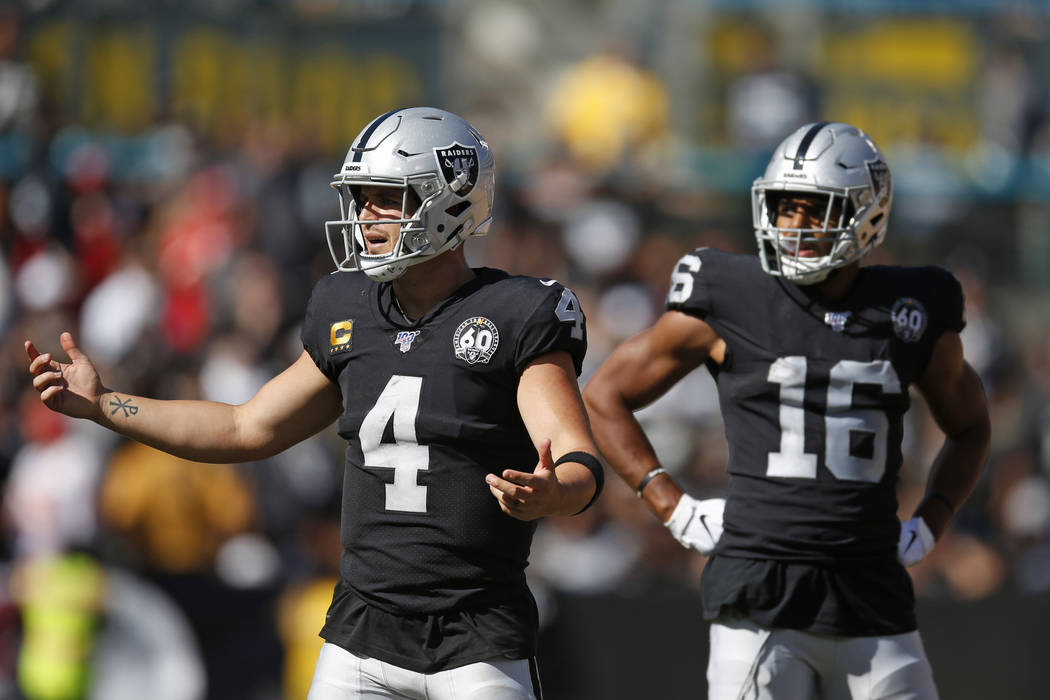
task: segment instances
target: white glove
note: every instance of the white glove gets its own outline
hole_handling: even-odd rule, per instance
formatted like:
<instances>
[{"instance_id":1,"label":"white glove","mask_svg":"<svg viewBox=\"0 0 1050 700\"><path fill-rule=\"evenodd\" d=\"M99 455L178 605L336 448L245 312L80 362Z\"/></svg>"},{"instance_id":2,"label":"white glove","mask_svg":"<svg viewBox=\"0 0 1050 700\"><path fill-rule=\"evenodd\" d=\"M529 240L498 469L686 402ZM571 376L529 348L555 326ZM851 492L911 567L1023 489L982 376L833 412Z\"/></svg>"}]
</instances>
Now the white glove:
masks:
<instances>
[{"instance_id":1,"label":"white glove","mask_svg":"<svg viewBox=\"0 0 1050 700\"><path fill-rule=\"evenodd\" d=\"M675 538L684 547L694 549L705 555L713 551L723 531L723 513L726 499L718 498L699 500L683 493L670 518L664 524Z\"/></svg>"},{"instance_id":2,"label":"white glove","mask_svg":"<svg viewBox=\"0 0 1050 700\"><path fill-rule=\"evenodd\" d=\"M920 562L934 547L935 539L930 529L920 516L901 523L900 537L898 545L898 560L906 567L910 567Z\"/></svg>"}]
</instances>

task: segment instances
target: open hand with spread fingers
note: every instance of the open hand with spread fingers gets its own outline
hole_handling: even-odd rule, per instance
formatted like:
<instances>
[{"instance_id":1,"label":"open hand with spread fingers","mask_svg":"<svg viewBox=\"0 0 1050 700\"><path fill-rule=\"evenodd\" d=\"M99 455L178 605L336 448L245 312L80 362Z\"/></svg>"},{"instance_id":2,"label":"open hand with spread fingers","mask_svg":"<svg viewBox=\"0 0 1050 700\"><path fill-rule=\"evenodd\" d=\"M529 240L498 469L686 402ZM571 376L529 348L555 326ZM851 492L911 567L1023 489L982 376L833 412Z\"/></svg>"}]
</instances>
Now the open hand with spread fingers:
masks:
<instances>
[{"instance_id":1,"label":"open hand with spread fingers","mask_svg":"<svg viewBox=\"0 0 1050 700\"><path fill-rule=\"evenodd\" d=\"M90 360L77 347L70 332L63 332L60 336L60 344L70 359L70 363L57 362L49 352L40 353L32 341L25 340L25 348L30 360L29 371L33 378L33 386L40 394L41 400L52 410L77 418L96 419L100 414L99 399L106 391L96 370Z\"/></svg>"},{"instance_id":2,"label":"open hand with spread fingers","mask_svg":"<svg viewBox=\"0 0 1050 700\"><path fill-rule=\"evenodd\" d=\"M547 516L557 511L561 503L561 485L557 477L551 452L551 440L545 439L540 443L539 460L534 471L530 473L507 469L500 475L490 474L486 476L486 482L504 512L519 520L528 521Z\"/></svg>"}]
</instances>

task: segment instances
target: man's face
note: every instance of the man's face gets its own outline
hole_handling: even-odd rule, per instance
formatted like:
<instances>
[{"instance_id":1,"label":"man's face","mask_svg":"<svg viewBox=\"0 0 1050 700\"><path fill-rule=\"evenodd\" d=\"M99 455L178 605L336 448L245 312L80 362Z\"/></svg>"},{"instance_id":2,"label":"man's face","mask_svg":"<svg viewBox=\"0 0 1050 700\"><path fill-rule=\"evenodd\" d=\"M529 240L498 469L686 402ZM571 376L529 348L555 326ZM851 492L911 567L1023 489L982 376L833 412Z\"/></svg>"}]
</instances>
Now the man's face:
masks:
<instances>
[{"instance_id":1,"label":"man's face","mask_svg":"<svg viewBox=\"0 0 1050 700\"><path fill-rule=\"evenodd\" d=\"M360 190L360 210L358 218L368 255L382 255L392 252L397 244L401 228L401 223L368 223L383 220L397 220L402 219L403 189L399 187L363 186ZM411 216L419 205L418 197L409 189L404 215Z\"/></svg>"},{"instance_id":2,"label":"man's face","mask_svg":"<svg viewBox=\"0 0 1050 700\"><path fill-rule=\"evenodd\" d=\"M832 228L839 227L842 207L840 200L836 199L828 214L828 195L791 193L782 197L777 201L775 213L775 226L780 229L809 229L800 242L798 235L782 234L781 245L784 252L804 258L825 256L831 253L836 234L824 231L825 225ZM825 242L813 239L831 239Z\"/></svg>"}]
</instances>

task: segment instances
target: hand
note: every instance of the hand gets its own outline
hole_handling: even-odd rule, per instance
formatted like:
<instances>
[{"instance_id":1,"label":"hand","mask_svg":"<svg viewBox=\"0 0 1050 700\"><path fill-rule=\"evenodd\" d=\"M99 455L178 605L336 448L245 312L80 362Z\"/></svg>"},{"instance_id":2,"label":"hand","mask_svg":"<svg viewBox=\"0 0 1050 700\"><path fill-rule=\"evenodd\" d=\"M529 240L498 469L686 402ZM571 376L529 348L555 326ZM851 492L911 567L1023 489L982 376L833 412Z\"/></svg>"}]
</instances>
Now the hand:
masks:
<instances>
[{"instance_id":1,"label":"hand","mask_svg":"<svg viewBox=\"0 0 1050 700\"><path fill-rule=\"evenodd\" d=\"M555 473L551 451L551 441L545 438L540 444L539 460L533 473L527 473L509 469L502 471L502 477L492 474L485 476L491 492L498 502L502 511L519 520L528 521L557 513L561 501L560 484Z\"/></svg>"},{"instance_id":2,"label":"hand","mask_svg":"<svg viewBox=\"0 0 1050 700\"><path fill-rule=\"evenodd\" d=\"M723 531L723 513L726 499L718 498L697 500L687 494L683 494L669 519L664 523L678 542L687 548L691 548L705 555L713 551Z\"/></svg>"},{"instance_id":3,"label":"hand","mask_svg":"<svg viewBox=\"0 0 1050 700\"><path fill-rule=\"evenodd\" d=\"M933 548L935 544L934 536L922 517L916 517L902 523L898 545L898 560L906 567L910 567L920 562Z\"/></svg>"},{"instance_id":4,"label":"hand","mask_svg":"<svg viewBox=\"0 0 1050 700\"><path fill-rule=\"evenodd\" d=\"M50 409L72 417L95 419L100 416L99 399L105 392L98 374L91 362L76 346L71 333L65 332L60 335L60 343L72 362L67 364L54 361L50 353L40 353L30 340L25 341L25 348L30 360L29 370L33 377L33 386L40 394L40 398Z\"/></svg>"}]
</instances>

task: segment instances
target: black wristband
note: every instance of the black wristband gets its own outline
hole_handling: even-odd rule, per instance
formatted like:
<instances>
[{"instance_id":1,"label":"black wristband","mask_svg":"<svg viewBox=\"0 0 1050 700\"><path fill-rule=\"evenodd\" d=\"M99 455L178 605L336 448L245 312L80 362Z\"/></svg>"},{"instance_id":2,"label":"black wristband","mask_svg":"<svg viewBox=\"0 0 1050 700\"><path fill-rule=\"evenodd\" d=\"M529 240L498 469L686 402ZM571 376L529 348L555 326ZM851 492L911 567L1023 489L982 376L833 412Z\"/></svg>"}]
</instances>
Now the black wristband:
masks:
<instances>
[{"instance_id":1,"label":"black wristband","mask_svg":"<svg viewBox=\"0 0 1050 700\"><path fill-rule=\"evenodd\" d=\"M955 514L955 505L942 493L938 491L930 491L923 499L923 503L932 500L938 500L947 508L951 514Z\"/></svg>"},{"instance_id":2,"label":"black wristband","mask_svg":"<svg viewBox=\"0 0 1050 700\"><path fill-rule=\"evenodd\" d=\"M585 506L573 515L578 515L586 510L596 501L603 489L604 481L604 471L600 462L595 456L583 451L574 451L565 454L556 461L553 466L555 468L562 463L571 462L575 462L581 464L591 471L596 483L594 494Z\"/></svg>"},{"instance_id":3,"label":"black wristband","mask_svg":"<svg viewBox=\"0 0 1050 700\"><path fill-rule=\"evenodd\" d=\"M636 494L638 498L642 498L643 491L652 479L661 474L667 473L665 469L661 467L659 467L652 470L644 476L636 489Z\"/></svg>"}]
</instances>

